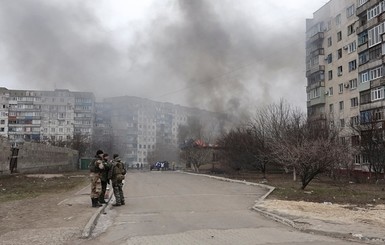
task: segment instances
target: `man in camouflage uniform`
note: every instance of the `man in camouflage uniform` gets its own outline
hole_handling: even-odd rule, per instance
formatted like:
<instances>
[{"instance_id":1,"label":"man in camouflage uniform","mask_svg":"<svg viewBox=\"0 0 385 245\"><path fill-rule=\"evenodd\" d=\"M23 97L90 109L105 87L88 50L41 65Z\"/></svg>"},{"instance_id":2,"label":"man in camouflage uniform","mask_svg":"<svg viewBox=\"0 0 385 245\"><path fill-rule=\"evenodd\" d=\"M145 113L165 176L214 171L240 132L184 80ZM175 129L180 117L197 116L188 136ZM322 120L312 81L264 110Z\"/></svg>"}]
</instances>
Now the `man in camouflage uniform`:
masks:
<instances>
[{"instance_id":1,"label":"man in camouflage uniform","mask_svg":"<svg viewBox=\"0 0 385 245\"><path fill-rule=\"evenodd\" d=\"M102 159L103 155L103 151L99 149L96 153L95 159L90 163L89 168L90 172L91 188L91 195L92 207L98 207L102 206L98 201L101 191L101 181L100 176L101 172L104 168L103 162Z\"/></svg>"},{"instance_id":2,"label":"man in camouflage uniform","mask_svg":"<svg viewBox=\"0 0 385 245\"><path fill-rule=\"evenodd\" d=\"M126 171L124 165L124 164L120 159L118 154L114 154L113 157L112 167L109 172L109 177L111 180L115 198L116 200L115 204L112 205L114 206L118 206L125 205L125 201L123 191L123 181L125 177Z\"/></svg>"},{"instance_id":3,"label":"man in camouflage uniform","mask_svg":"<svg viewBox=\"0 0 385 245\"><path fill-rule=\"evenodd\" d=\"M112 165L110 162L109 157L110 156L106 153L104 153L103 156L103 163L104 167L102 171L101 172L100 178L101 180L101 193L100 193L98 201L103 204L108 203L105 201L105 197L108 181L109 183L108 173Z\"/></svg>"}]
</instances>

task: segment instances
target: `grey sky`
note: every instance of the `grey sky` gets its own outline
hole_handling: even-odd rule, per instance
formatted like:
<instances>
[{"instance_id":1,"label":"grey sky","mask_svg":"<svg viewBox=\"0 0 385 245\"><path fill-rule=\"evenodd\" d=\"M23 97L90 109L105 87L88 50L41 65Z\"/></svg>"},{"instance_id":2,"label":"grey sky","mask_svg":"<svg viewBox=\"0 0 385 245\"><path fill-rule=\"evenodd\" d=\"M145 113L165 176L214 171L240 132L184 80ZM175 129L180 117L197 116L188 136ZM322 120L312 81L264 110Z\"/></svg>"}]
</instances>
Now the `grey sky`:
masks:
<instances>
[{"instance_id":1,"label":"grey sky","mask_svg":"<svg viewBox=\"0 0 385 245\"><path fill-rule=\"evenodd\" d=\"M111 96L132 95L218 111L234 111L252 108L262 103L269 103L284 98L292 104L305 108L305 81L304 46L305 18L311 17L313 12L327 2L318 0L267 1L257 0L164 0L160 1L150 0L101 0L97 1L69 0L65 1L53 0L0 0L0 31L3 35L0 41L0 58L3 65L0 69L0 85L13 89L42 89L67 88L71 90L93 91L99 98Z\"/></svg>"}]
</instances>

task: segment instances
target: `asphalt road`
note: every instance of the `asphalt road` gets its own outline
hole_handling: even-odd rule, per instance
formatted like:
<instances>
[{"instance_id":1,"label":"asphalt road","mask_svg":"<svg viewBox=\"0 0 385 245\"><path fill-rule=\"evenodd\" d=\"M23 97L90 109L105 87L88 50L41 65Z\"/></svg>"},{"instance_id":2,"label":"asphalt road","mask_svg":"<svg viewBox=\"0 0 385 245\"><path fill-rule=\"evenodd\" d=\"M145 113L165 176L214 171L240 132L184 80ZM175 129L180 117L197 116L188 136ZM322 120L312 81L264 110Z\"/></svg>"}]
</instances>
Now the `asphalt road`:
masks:
<instances>
[{"instance_id":1,"label":"asphalt road","mask_svg":"<svg viewBox=\"0 0 385 245\"><path fill-rule=\"evenodd\" d=\"M306 244L316 244L320 245L333 244L339 245L352 243L327 237L303 233L281 224L270 220L250 209L258 198L265 194L266 190L262 188L243 184L226 182L208 178L203 176L196 176L173 172L131 172L127 174L124 189L126 200L126 206L114 207L101 217L96 228L97 235L90 240L82 242L82 244L182 244L281 244L299 245Z\"/></svg>"}]
</instances>

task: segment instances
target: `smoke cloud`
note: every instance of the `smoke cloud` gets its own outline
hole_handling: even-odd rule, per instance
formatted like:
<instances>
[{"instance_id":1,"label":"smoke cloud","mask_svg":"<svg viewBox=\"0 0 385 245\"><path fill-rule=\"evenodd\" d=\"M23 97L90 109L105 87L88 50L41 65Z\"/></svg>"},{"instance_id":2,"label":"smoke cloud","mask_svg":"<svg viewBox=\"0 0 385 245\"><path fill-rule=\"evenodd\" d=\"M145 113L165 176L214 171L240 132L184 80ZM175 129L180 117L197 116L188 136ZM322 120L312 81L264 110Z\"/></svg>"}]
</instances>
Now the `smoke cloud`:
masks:
<instances>
[{"instance_id":1,"label":"smoke cloud","mask_svg":"<svg viewBox=\"0 0 385 245\"><path fill-rule=\"evenodd\" d=\"M103 26L103 20L91 9L92 2L83 1L25 0L2 0L0 10L0 31L3 35L0 41L0 57L7 61L5 69L12 71L12 79L39 89L67 88L73 90L93 91L98 97L133 95L221 112L234 112L241 113L252 110L258 105L272 102L284 97L289 101L304 103L305 96L304 91L304 25L299 25L294 21L281 19L277 16L267 16L262 3L257 4L262 6L250 12L246 1L172 0L164 2L170 6L171 11L164 13L160 12L141 30L133 29L129 43L116 42L120 33L112 32ZM263 18L268 18L270 22L258 20Z\"/></svg>"}]
</instances>

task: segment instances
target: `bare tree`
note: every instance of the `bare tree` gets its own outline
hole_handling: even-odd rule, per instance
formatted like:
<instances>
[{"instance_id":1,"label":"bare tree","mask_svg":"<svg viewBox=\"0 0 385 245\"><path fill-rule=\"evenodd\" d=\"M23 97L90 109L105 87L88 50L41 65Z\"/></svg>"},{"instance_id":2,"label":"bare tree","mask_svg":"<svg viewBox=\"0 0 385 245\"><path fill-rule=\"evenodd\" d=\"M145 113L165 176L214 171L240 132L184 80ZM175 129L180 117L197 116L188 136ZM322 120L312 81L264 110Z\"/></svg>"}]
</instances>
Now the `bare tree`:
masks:
<instances>
[{"instance_id":1,"label":"bare tree","mask_svg":"<svg viewBox=\"0 0 385 245\"><path fill-rule=\"evenodd\" d=\"M199 172L199 168L203 165L205 164L212 163L213 159L213 147L200 143L196 141L190 141L189 143L184 145L181 149L181 159L183 159L187 164L189 166L196 172Z\"/></svg>"},{"instance_id":2,"label":"bare tree","mask_svg":"<svg viewBox=\"0 0 385 245\"><path fill-rule=\"evenodd\" d=\"M357 141L358 149L362 156L365 162L368 166L369 173L373 172L377 181L383 173L385 169L385 153L384 128L385 124L380 117L376 115L375 111L368 111L363 113L359 124L353 124L351 125L353 137L357 137Z\"/></svg>"},{"instance_id":3,"label":"bare tree","mask_svg":"<svg viewBox=\"0 0 385 245\"><path fill-rule=\"evenodd\" d=\"M305 119L305 117L297 113L293 113L289 122L283 132L282 137L277 138L272 142L273 151L272 158L286 167L291 167L295 169L301 180L301 189L305 189L308 184L319 174L332 171L352 161L352 155L351 150L348 144L341 142L338 132L325 127L320 127L320 125L315 125Z\"/></svg>"}]
</instances>

